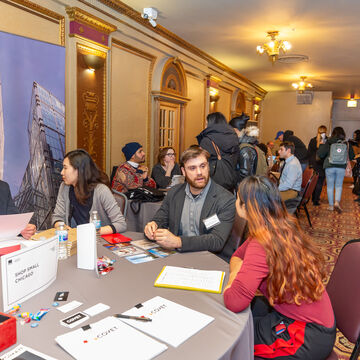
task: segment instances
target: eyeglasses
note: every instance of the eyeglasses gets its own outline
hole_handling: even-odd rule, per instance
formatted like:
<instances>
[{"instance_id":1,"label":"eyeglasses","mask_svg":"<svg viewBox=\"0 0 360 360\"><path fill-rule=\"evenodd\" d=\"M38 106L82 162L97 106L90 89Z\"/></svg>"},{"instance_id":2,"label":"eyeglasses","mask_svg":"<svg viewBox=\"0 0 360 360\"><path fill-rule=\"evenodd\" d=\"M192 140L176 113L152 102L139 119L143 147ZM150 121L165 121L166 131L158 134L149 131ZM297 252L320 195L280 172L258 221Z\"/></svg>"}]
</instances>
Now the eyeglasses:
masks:
<instances>
[{"instance_id":1,"label":"eyeglasses","mask_svg":"<svg viewBox=\"0 0 360 360\"><path fill-rule=\"evenodd\" d=\"M174 153L167 153L166 156L174 156L174 158L176 154Z\"/></svg>"}]
</instances>

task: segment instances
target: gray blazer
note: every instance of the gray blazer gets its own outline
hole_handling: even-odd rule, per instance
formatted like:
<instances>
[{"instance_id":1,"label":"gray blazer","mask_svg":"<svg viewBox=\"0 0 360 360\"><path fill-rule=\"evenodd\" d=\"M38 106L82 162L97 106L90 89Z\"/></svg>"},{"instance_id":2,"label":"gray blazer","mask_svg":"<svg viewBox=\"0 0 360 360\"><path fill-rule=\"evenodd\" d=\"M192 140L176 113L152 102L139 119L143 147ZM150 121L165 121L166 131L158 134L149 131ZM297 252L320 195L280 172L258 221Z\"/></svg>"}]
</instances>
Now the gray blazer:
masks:
<instances>
[{"instance_id":1,"label":"gray blazer","mask_svg":"<svg viewBox=\"0 0 360 360\"><path fill-rule=\"evenodd\" d=\"M15 214L19 213L19 212L13 201L8 183L5 182L0 180L0 215L4 215Z\"/></svg>"},{"instance_id":2,"label":"gray blazer","mask_svg":"<svg viewBox=\"0 0 360 360\"><path fill-rule=\"evenodd\" d=\"M225 189L213 181L211 181L210 187L208 192L201 212L199 228L200 236L180 236L182 241L182 247L178 250L183 252L190 251L201 251L206 250L218 253L222 250L231 232L235 215L235 196ZM158 210L153 219L157 224L159 228L166 228L178 237L182 212L185 199L185 191L186 183L175 186L167 193L160 209ZM221 223L207 230L202 220L216 214Z\"/></svg>"},{"instance_id":3,"label":"gray blazer","mask_svg":"<svg viewBox=\"0 0 360 360\"><path fill-rule=\"evenodd\" d=\"M126 231L127 225L119 207L110 190L105 184L98 184L94 190L93 203L90 212L97 210L101 222L101 226L113 225L118 233ZM63 182L61 183L59 190L56 205L52 218L52 222L53 224L58 221L64 221L66 225L70 226L69 221L70 208L69 191L70 187Z\"/></svg>"}]
</instances>

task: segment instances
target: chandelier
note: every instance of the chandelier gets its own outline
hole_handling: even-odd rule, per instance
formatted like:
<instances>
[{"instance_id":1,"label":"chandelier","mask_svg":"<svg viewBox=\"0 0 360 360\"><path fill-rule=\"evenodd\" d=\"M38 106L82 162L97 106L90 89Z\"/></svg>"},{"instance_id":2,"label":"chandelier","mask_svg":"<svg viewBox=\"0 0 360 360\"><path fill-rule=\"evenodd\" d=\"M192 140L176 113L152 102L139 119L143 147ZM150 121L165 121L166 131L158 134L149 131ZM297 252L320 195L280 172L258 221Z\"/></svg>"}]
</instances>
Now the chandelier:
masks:
<instances>
[{"instance_id":1,"label":"chandelier","mask_svg":"<svg viewBox=\"0 0 360 360\"><path fill-rule=\"evenodd\" d=\"M279 34L279 31L270 31L266 32L268 33L267 37L270 37L270 41L261 46L261 45L257 46L257 52L260 54L264 54L265 50L269 57L269 60L273 63L277 60L280 53L280 52L284 53L291 48L291 44L288 41L280 40L276 38Z\"/></svg>"},{"instance_id":2,"label":"chandelier","mask_svg":"<svg viewBox=\"0 0 360 360\"><path fill-rule=\"evenodd\" d=\"M300 81L292 84L293 88L299 92L299 93L303 93L306 90L311 90L313 87L311 83L308 83L305 81L307 77L305 76L301 76L300 79Z\"/></svg>"}]
</instances>

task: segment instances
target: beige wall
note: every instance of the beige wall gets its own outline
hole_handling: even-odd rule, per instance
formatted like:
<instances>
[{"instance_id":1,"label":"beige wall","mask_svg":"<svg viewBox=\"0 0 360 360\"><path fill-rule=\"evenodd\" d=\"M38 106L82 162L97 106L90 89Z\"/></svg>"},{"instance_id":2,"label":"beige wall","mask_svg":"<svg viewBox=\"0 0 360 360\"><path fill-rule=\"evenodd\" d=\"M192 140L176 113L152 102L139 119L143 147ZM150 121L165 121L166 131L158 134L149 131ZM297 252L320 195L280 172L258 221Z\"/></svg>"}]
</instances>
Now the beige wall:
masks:
<instances>
[{"instance_id":1,"label":"beige wall","mask_svg":"<svg viewBox=\"0 0 360 360\"><path fill-rule=\"evenodd\" d=\"M229 89L220 86L219 91L219 95L220 97L217 103L216 107L217 111L223 113L227 120L228 121L230 120L231 106L232 95L232 91Z\"/></svg>"},{"instance_id":2,"label":"beige wall","mask_svg":"<svg viewBox=\"0 0 360 360\"><path fill-rule=\"evenodd\" d=\"M272 92L267 94L263 103L263 107L261 115L261 141L265 142L273 140L278 130L293 130L295 135L299 137L307 145L310 139L316 135L318 126L324 125L329 128L332 102L332 92L314 92L313 104L309 105L296 105L296 93L294 92Z\"/></svg>"},{"instance_id":3,"label":"beige wall","mask_svg":"<svg viewBox=\"0 0 360 360\"><path fill-rule=\"evenodd\" d=\"M188 97L192 99L187 105L185 114L184 149L188 148L191 144L197 144L196 136L203 130L205 105L204 102L205 86L205 81L201 79L190 77L192 76L187 76L188 93Z\"/></svg>"},{"instance_id":4,"label":"beige wall","mask_svg":"<svg viewBox=\"0 0 360 360\"><path fill-rule=\"evenodd\" d=\"M135 141L141 143L146 151L149 144L147 144L147 124L149 120L148 108L149 84L148 80L151 62L147 59L134 53L118 48L113 45L111 55L111 63L110 118L110 144L111 148L110 152L111 156L110 162L112 166L117 165L125 160L121 149L126 143Z\"/></svg>"},{"instance_id":5,"label":"beige wall","mask_svg":"<svg viewBox=\"0 0 360 360\"><path fill-rule=\"evenodd\" d=\"M16 7L2 2L0 2L0 11L1 17L0 26L0 30L7 32L55 44L61 44L61 32L57 21L53 19L46 19L29 11L20 10ZM35 22L37 26L33 26Z\"/></svg>"}]
</instances>

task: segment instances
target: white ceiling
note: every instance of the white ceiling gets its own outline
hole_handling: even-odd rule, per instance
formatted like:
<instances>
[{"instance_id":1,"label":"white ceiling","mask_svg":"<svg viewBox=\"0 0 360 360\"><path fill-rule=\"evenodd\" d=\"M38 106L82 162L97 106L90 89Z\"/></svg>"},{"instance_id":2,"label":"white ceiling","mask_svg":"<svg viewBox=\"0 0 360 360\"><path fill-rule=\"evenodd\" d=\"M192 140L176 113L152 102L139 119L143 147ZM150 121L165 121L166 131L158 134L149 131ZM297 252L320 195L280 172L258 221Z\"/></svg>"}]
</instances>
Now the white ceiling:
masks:
<instances>
[{"instance_id":1,"label":"white ceiling","mask_svg":"<svg viewBox=\"0 0 360 360\"><path fill-rule=\"evenodd\" d=\"M268 91L291 91L291 83L299 79L299 75L306 75L316 91L333 91L333 98L348 98L353 93L360 98L360 0L352 0L227 0L124 0L124 2L139 12L145 7L153 7L159 11L158 23L240 73ZM279 30L281 39L291 41L292 47L288 54L301 54L309 56L309 61L295 64L286 64L276 63L272 65L265 54L261 56L256 53L256 46L264 43L268 30Z\"/></svg>"}]
</instances>

